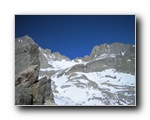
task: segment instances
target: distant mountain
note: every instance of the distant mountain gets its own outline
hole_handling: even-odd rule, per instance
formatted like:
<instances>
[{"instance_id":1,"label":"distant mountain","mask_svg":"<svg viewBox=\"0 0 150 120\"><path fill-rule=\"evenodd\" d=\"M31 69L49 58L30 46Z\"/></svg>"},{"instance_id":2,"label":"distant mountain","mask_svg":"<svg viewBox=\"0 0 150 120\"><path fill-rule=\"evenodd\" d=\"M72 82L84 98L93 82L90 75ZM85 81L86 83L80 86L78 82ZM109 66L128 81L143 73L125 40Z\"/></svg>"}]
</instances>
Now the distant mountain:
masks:
<instances>
[{"instance_id":1,"label":"distant mountain","mask_svg":"<svg viewBox=\"0 0 150 120\"><path fill-rule=\"evenodd\" d=\"M92 49L90 56L86 56L82 58L77 58L71 61L67 56L62 55L58 52L53 52L49 49L44 49L38 46L39 53L38 54L38 58L40 65L39 71L38 80L42 79L46 77L46 78L51 80L51 85L52 91L54 95L54 100L55 104L60 105L135 105L135 95L136 97L135 88L136 84L135 71L135 45L116 42L112 44L104 44L96 46ZM15 47L22 46L23 42L32 44L33 41L28 41L27 36L15 39L20 43ZM23 64L25 63L20 63Z\"/></svg>"}]
</instances>

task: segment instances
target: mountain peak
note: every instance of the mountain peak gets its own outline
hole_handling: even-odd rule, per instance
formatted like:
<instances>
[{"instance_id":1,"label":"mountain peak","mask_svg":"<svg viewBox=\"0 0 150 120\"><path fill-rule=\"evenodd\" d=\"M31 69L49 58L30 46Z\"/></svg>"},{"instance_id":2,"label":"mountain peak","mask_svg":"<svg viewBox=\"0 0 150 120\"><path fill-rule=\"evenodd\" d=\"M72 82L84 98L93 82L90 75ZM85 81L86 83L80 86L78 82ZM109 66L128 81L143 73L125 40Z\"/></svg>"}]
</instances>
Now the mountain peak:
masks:
<instances>
[{"instance_id":1,"label":"mountain peak","mask_svg":"<svg viewBox=\"0 0 150 120\"><path fill-rule=\"evenodd\" d=\"M118 42L114 42L116 43L108 44L104 43L106 44L102 44L98 46L94 46L94 49L93 47L92 51L90 55L92 58L96 56L99 56L103 54L120 54L120 52L129 51L130 51L131 48L133 48L133 45L129 44L125 44Z\"/></svg>"}]
</instances>

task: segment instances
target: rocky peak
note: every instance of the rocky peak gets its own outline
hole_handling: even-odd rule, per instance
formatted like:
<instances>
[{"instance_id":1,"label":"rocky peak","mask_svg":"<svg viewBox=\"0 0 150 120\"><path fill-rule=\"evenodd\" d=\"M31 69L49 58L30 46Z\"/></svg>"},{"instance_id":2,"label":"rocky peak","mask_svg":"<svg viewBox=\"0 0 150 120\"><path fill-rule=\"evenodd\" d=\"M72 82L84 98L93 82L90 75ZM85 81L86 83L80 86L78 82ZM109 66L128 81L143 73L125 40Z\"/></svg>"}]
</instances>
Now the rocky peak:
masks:
<instances>
[{"instance_id":1,"label":"rocky peak","mask_svg":"<svg viewBox=\"0 0 150 120\"><path fill-rule=\"evenodd\" d=\"M20 37L15 39L15 49L22 47L23 45L30 44L35 44L32 38L27 35L26 35L22 37Z\"/></svg>"},{"instance_id":2,"label":"rocky peak","mask_svg":"<svg viewBox=\"0 0 150 120\"><path fill-rule=\"evenodd\" d=\"M72 59L76 62L81 62L82 60L82 58L80 57L76 57L78 58Z\"/></svg>"},{"instance_id":3,"label":"rocky peak","mask_svg":"<svg viewBox=\"0 0 150 120\"><path fill-rule=\"evenodd\" d=\"M15 75L19 75L17 74L21 72L30 66L33 65L38 65L38 70L40 67L40 65L38 57L39 52L38 47L39 46L35 43L34 42L30 37L26 35L27 36L25 36L18 38L15 39Z\"/></svg>"},{"instance_id":4,"label":"rocky peak","mask_svg":"<svg viewBox=\"0 0 150 120\"><path fill-rule=\"evenodd\" d=\"M104 44L97 46L95 46L92 50L91 54L90 55L91 58L96 58L101 56L110 55L112 54L117 55L122 54L120 55L129 54L133 54L135 53L135 49L133 45L129 44L125 44L117 42L116 42L112 44Z\"/></svg>"},{"instance_id":5,"label":"rocky peak","mask_svg":"<svg viewBox=\"0 0 150 120\"><path fill-rule=\"evenodd\" d=\"M86 62L89 61L90 61L90 56L86 55L85 55L82 60Z\"/></svg>"},{"instance_id":6,"label":"rocky peak","mask_svg":"<svg viewBox=\"0 0 150 120\"><path fill-rule=\"evenodd\" d=\"M105 54L110 52L110 48L108 44L101 44L103 45L95 46L92 50L92 51L90 55L92 57L96 55L97 56L103 54Z\"/></svg>"},{"instance_id":7,"label":"rocky peak","mask_svg":"<svg viewBox=\"0 0 150 120\"><path fill-rule=\"evenodd\" d=\"M52 54L54 58L54 60L56 60L60 61L64 59L67 60L71 60L69 58L63 55L62 56L59 52L56 52L52 53Z\"/></svg>"}]
</instances>

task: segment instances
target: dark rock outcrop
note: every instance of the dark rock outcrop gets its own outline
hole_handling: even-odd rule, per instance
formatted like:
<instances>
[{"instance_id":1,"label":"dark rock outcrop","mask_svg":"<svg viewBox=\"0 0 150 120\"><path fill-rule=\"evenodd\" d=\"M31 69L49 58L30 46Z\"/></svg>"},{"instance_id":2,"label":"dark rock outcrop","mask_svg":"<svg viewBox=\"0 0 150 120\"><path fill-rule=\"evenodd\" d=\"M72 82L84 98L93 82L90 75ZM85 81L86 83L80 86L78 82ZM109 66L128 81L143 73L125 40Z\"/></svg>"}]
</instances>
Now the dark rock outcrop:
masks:
<instances>
[{"instance_id":1,"label":"dark rock outcrop","mask_svg":"<svg viewBox=\"0 0 150 120\"><path fill-rule=\"evenodd\" d=\"M82 60L86 62L90 61L90 56L86 56L88 55L84 56Z\"/></svg>"},{"instance_id":2,"label":"dark rock outcrop","mask_svg":"<svg viewBox=\"0 0 150 120\"><path fill-rule=\"evenodd\" d=\"M114 69L118 72L130 73L134 75L135 73L135 47L132 45L128 44L116 43L118 42L109 45L107 44L103 44L99 46L95 46L92 51L90 55L91 61L86 64L86 71L89 72L96 72L100 71L100 72L106 69Z\"/></svg>"},{"instance_id":3,"label":"dark rock outcrop","mask_svg":"<svg viewBox=\"0 0 150 120\"><path fill-rule=\"evenodd\" d=\"M68 75L75 72L84 72L84 65L82 64L78 64L73 66L66 72L65 71L65 75Z\"/></svg>"},{"instance_id":4,"label":"dark rock outcrop","mask_svg":"<svg viewBox=\"0 0 150 120\"><path fill-rule=\"evenodd\" d=\"M15 105L32 105L33 101L32 100L33 96L32 98L32 93L31 88L26 88L26 87L22 85L19 85L15 87Z\"/></svg>"},{"instance_id":5,"label":"dark rock outcrop","mask_svg":"<svg viewBox=\"0 0 150 120\"><path fill-rule=\"evenodd\" d=\"M40 47L39 48L39 58L40 64L40 68L45 68L52 67L48 62L51 58L50 59L51 50L47 49L45 49L45 50Z\"/></svg>"},{"instance_id":6,"label":"dark rock outcrop","mask_svg":"<svg viewBox=\"0 0 150 120\"><path fill-rule=\"evenodd\" d=\"M49 105L54 105L53 92L52 94L51 85L51 80L49 79L46 78L48 77L43 77L43 78L39 80L40 81L36 83L31 86L33 95L33 105L44 105L42 104Z\"/></svg>"},{"instance_id":7,"label":"dark rock outcrop","mask_svg":"<svg viewBox=\"0 0 150 120\"><path fill-rule=\"evenodd\" d=\"M97 46L95 46L92 50L91 54L90 55L91 58L94 58L99 56L103 54L109 54L107 55L114 54L121 54L122 51L124 55L124 53L135 54L135 50L133 46L134 45L129 44L125 44L117 42L116 43L110 44L104 44Z\"/></svg>"},{"instance_id":8,"label":"dark rock outcrop","mask_svg":"<svg viewBox=\"0 0 150 120\"><path fill-rule=\"evenodd\" d=\"M56 60L61 61L62 59L69 60L71 60L69 58L63 55L62 55L58 52L54 52L53 55L55 56L54 60Z\"/></svg>"},{"instance_id":9,"label":"dark rock outcrop","mask_svg":"<svg viewBox=\"0 0 150 120\"><path fill-rule=\"evenodd\" d=\"M40 66L39 55L39 46L28 36L23 36L23 37L15 39L15 104L18 105L45 105L43 104L49 105L54 104L53 96L51 88L51 81L50 79L48 80L45 78L39 81L38 79ZM39 94L36 94L37 93Z\"/></svg>"}]
</instances>

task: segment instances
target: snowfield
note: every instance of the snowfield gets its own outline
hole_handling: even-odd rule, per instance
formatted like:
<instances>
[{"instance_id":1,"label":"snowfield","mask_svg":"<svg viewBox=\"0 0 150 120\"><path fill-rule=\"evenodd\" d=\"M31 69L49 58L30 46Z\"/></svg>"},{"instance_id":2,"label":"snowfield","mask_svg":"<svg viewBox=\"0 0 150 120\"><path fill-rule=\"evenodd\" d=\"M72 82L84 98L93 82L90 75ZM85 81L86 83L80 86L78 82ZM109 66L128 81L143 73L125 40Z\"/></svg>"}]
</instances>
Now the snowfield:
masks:
<instances>
[{"instance_id":1,"label":"snowfield","mask_svg":"<svg viewBox=\"0 0 150 120\"><path fill-rule=\"evenodd\" d=\"M72 73L72 74L68 76L64 74L62 76L58 77L57 78L57 74L51 77L52 81L52 87L54 95L55 103L58 105L134 105L135 103L135 76L128 74L115 72L115 70L113 69L107 69L106 71L100 72L85 73L79 72Z\"/></svg>"}]
</instances>

